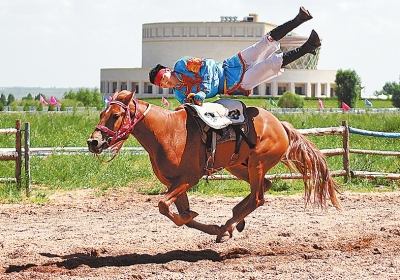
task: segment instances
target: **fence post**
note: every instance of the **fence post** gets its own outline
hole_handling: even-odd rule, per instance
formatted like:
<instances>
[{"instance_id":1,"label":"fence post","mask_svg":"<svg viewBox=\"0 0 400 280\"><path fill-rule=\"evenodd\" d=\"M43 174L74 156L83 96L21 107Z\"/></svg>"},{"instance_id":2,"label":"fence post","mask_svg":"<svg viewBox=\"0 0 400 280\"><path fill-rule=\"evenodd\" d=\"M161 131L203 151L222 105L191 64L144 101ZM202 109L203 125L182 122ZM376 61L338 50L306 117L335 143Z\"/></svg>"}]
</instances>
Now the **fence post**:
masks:
<instances>
[{"instance_id":1,"label":"fence post","mask_svg":"<svg viewBox=\"0 0 400 280\"><path fill-rule=\"evenodd\" d=\"M25 180L26 180L25 184L26 191L26 195L29 195L30 191L31 191L30 186L30 123L25 123L25 131L24 135L25 141L24 155L25 161Z\"/></svg>"},{"instance_id":2,"label":"fence post","mask_svg":"<svg viewBox=\"0 0 400 280\"><path fill-rule=\"evenodd\" d=\"M20 120L16 120L16 154L17 152L16 165L15 176L17 183L18 188L21 189L21 180L22 160L22 155L21 130L21 122Z\"/></svg>"},{"instance_id":3,"label":"fence post","mask_svg":"<svg viewBox=\"0 0 400 280\"><path fill-rule=\"evenodd\" d=\"M350 151L349 136L349 131L348 122L346 121L342 121L342 126L346 127L345 128L343 134L343 147L344 151L343 158L343 167L345 171L344 180L346 182L348 182L351 177L350 163L350 159L349 155Z\"/></svg>"}]
</instances>

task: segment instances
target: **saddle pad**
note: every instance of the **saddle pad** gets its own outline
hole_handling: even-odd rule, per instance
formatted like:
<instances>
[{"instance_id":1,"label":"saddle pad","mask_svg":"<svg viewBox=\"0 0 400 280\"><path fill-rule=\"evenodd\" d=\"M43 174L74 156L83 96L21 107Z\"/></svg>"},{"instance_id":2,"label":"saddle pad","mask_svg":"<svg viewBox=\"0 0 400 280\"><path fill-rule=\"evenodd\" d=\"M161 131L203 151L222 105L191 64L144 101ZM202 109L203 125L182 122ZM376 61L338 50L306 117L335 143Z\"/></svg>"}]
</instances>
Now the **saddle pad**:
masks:
<instances>
[{"instance_id":1,"label":"saddle pad","mask_svg":"<svg viewBox=\"0 0 400 280\"><path fill-rule=\"evenodd\" d=\"M232 124L232 121L227 117L229 113L228 109L223 106L223 105L216 103L204 103L202 104L204 105L200 106L193 104L186 104L188 105L195 110L200 118L208 125L213 128L217 129L221 129L228 126L228 125Z\"/></svg>"},{"instance_id":2,"label":"saddle pad","mask_svg":"<svg viewBox=\"0 0 400 280\"><path fill-rule=\"evenodd\" d=\"M221 129L226 127L231 124L243 124L246 120L243 110L243 104L236 100L224 99L220 99L211 103L207 102L200 106L193 104L186 104L196 111L198 115L206 124L215 129Z\"/></svg>"}]
</instances>

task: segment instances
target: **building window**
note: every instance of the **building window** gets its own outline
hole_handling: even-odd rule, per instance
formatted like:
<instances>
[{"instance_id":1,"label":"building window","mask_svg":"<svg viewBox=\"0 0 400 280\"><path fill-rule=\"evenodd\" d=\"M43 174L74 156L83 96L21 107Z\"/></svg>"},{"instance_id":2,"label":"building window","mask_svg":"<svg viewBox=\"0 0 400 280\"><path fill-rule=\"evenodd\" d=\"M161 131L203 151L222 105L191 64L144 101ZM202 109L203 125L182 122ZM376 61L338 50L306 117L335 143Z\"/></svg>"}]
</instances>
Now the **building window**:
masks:
<instances>
[{"instance_id":1,"label":"building window","mask_svg":"<svg viewBox=\"0 0 400 280\"><path fill-rule=\"evenodd\" d=\"M253 95L259 95L259 88L257 85L254 89L253 87Z\"/></svg>"},{"instance_id":2,"label":"building window","mask_svg":"<svg viewBox=\"0 0 400 280\"><path fill-rule=\"evenodd\" d=\"M326 90L327 92L326 87L326 85L325 84L321 84L321 90L320 94L321 96L325 96L326 94Z\"/></svg>"},{"instance_id":3,"label":"building window","mask_svg":"<svg viewBox=\"0 0 400 280\"><path fill-rule=\"evenodd\" d=\"M219 28L217 27L210 27L209 34L210 37L219 37Z\"/></svg>"},{"instance_id":4,"label":"building window","mask_svg":"<svg viewBox=\"0 0 400 280\"><path fill-rule=\"evenodd\" d=\"M153 89L152 91L153 87L152 84L148 83L145 83L144 90L145 88L145 92L143 93L152 93Z\"/></svg>"},{"instance_id":5,"label":"building window","mask_svg":"<svg viewBox=\"0 0 400 280\"><path fill-rule=\"evenodd\" d=\"M271 95L271 88L270 84L266 84L265 93L265 95Z\"/></svg>"},{"instance_id":6,"label":"building window","mask_svg":"<svg viewBox=\"0 0 400 280\"><path fill-rule=\"evenodd\" d=\"M134 82L132 82L131 85L131 91L136 91L134 92L139 93L139 87L138 83Z\"/></svg>"},{"instance_id":7,"label":"building window","mask_svg":"<svg viewBox=\"0 0 400 280\"><path fill-rule=\"evenodd\" d=\"M123 90L127 90L127 83L125 82L121 82L121 87L120 85L121 88L121 92Z\"/></svg>"},{"instance_id":8,"label":"building window","mask_svg":"<svg viewBox=\"0 0 400 280\"><path fill-rule=\"evenodd\" d=\"M304 95L303 92L303 88L301 87L295 87L295 93L299 95Z\"/></svg>"},{"instance_id":9,"label":"building window","mask_svg":"<svg viewBox=\"0 0 400 280\"><path fill-rule=\"evenodd\" d=\"M284 92L286 92L286 86L278 86L278 95L283 95Z\"/></svg>"},{"instance_id":10,"label":"building window","mask_svg":"<svg viewBox=\"0 0 400 280\"><path fill-rule=\"evenodd\" d=\"M164 30L164 37L171 37L172 32L172 28L170 27L165 27Z\"/></svg>"},{"instance_id":11,"label":"building window","mask_svg":"<svg viewBox=\"0 0 400 280\"><path fill-rule=\"evenodd\" d=\"M232 37L232 28L229 26L224 27L226 26L222 27L222 37Z\"/></svg>"},{"instance_id":12,"label":"building window","mask_svg":"<svg viewBox=\"0 0 400 280\"><path fill-rule=\"evenodd\" d=\"M112 85L113 85L112 90L112 92L116 92L114 91L119 89L117 87L117 82L113 82Z\"/></svg>"},{"instance_id":13,"label":"building window","mask_svg":"<svg viewBox=\"0 0 400 280\"><path fill-rule=\"evenodd\" d=\"M158 87L158 94L163 94L163 88L162 87Z\"/></svg>"},{"instance_id":14,"label":"building window","mask_svg":"<svg viewBox=\"0 0 400 280\"><path fill-rule=\"evenodd\" d=\"M168 90L168 94L173 94L173 88L169 88Z\"/></svg>"},{"instance_id":15,"label":"building window","mask_svg":"<svg viewBox=\"0 0 400 280\"><path fill-rule=\"evenodd\" d=\"M207 37L207 28L205 27L199 26L201 27L198 27L197 33L197 37Z\"/></svg>"},{"instance_id":16,"label":"building window","mask_svg":"<svg viewBox=\"0 0 400 280\"><path fill-rule=\"evenodd\" d=\"M173 27L172 30L172 36L175 37L180 37L181 35L181 27Z\"/></svg>"}]
</instances>

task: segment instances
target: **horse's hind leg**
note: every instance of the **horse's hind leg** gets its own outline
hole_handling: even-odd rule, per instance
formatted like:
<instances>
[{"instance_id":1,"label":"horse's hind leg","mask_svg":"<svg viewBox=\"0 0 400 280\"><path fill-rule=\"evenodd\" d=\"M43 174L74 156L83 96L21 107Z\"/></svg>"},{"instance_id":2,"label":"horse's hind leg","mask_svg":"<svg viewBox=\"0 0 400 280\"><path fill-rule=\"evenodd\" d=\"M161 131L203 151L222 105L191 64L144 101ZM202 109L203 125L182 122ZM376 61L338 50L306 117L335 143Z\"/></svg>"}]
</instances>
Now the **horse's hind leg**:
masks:
<instances>
[{"instance_id":1,"label":"horse's hind leg","mask_svg":"<svg viewBox=\"0 0 400 280\"><path fill-rule=\"evenodd\" d=\"M264 204L264 191L270 188L271 186L270 182L264 178L267 171L278 163L280 160L284 151L280 153L264 153L263 156L254 153L252 158L249 158L247 172L248 170L248 179L251 189L250 195L243 199L239 204L234 207L233 217L227 221L221 229L220 234L218 234L216 241L221 242L223 236L229 235L231 238L233 230L238 226L241 230L244 226L244 222L242 222L246 216L260 206ZM243 170L240 178L246 178ZM235 171L231 166L229 170Z\"/></svg>"},{"instance_id":2,"label":"horse's hind leg","mask_svg":"<svg viewBox=\"0 0 400 280\"><path fill-rule=\"evenodd\" d=\"M226 167L226 170L233 174L234 175L238 178L243 180L247 182L249 182L248 169L247 164L242 164L240 165ZM244 199L232 209L233 215L234 216L239 212L241 212L244 207L248 204L250 197L250 195L249 195ZM264 178L263 187L263 191L266 192L270 189L271 189L272 185L270 181ZM243 220L237 223L236 228L239 232L243 232L245 225L245 221L243 218Z\"/></svg>"}]
</instances>

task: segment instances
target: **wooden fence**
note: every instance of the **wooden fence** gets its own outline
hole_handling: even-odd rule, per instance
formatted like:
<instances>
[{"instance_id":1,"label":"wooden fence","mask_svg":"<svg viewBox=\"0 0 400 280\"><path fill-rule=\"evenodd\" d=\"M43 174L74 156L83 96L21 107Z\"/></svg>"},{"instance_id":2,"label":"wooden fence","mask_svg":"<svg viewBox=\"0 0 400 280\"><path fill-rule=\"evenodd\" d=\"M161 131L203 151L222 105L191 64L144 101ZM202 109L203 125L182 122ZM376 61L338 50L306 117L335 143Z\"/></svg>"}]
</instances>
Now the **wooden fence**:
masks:
<instances>
[{"instance_id":1,"label":"wooden fence","mask_svg":"<svg viewBox=\"0 0 400 280\"><path fill-rule=\"evenodd\" d=\"M400 152L392 151L367 150L359 149L350 149L350 133L354 133L367 136L379 137L400 138L400 133L388 133L368 131L349 127L347 121L343 121L341 126L335 127L304 129L297 129L300 133L306 136L340 135L343 139L342 143L342 147L333 149L321 149L321 151L326 157L330 156L341 155L343 158L343 169L339 170L331 170L332 177L344 176L346 182L351 178L359 177L364 178L374 178L381 177L394 180L400 179L400 174L394 173L372 172L351 170L350 165L350 153L359 154L369 154L387 156L396 156L400 157ZM280 174L268 174L264 177L269 180L282 179L301 179L304 177L299 173L284 173ZM222 175L213 175L211 179L219 180L230 179L235 179L235 177L231 175Z\"/></svg>"},{"instance_id":2,"label":"wooden fence","mask_svg":"<svg viewBox=\"0 0 400 280\"><path fill-rule=\"evenodd\" d=\"M342 156L343 160L343 168L339 170L330 170L333 177L344 176L345 181L355 177L372 178L381 177L394 180L400 179L400 174L394 173L372 172L351 170L350 165L350 154L369 154L387 156L395 156L400 157L400 152L356 149L350 148L350 133L354 133L367 136L380 137L400 138L400 133L387 133L368 131L349 127L347 121L343 121L341 126L324 128L298 129L300 133L306 136L338 135L342 137L342 147L331 149L320 149L325 156ZM0 129L0 133L16 133L16 152L8 151L2 153L0 148L0 160L16 160L16 171L15 178L9 179L17 182L21 187L22 152L24 152L26 181L26 189L29 193L30 175L29 165L30 161L30 154L34 154L46 156L53 153L61 154L82 153L89 153L87 147L44 148L30 148L30 131L29 123L25 123L25 147L22 151L21 144L21 136L20 121L16 121L16 129ZM269 180L280 179L303 179L302 175L295 173L268 174L264 177ZM211 180L215 180L236 179L236 177L231 175L214 174L206 179ZM138 154L147 153L142 147L127 147L122 150L132 153ZM0 178L0 182L6 180L6 178Z\"/></svg>"},{"instance_id":3,"label":"wooden fence","mask_svg":"<svg viewBox=\"0 0 400 280\"><path fill-rule=\"evenodd\" d=\"M25 122L25 128L23 131L21 128L21 121L17 119L16 123L15 128L10 128L0 129L0 134L15 134L16 141L15 142L15 151L9 151L9 149L4 149L0 150L0 160L10 160L15 161L15 178L0 178L0 182L16 182L19 188L23 187L22 186L22 158L24 158L25 170L25 176L24 180L26 192L29 193L30 191L30 128L30 124ZM22 147L22 132L24 132L24 150Z\"/></svg>"}]
</instances>

